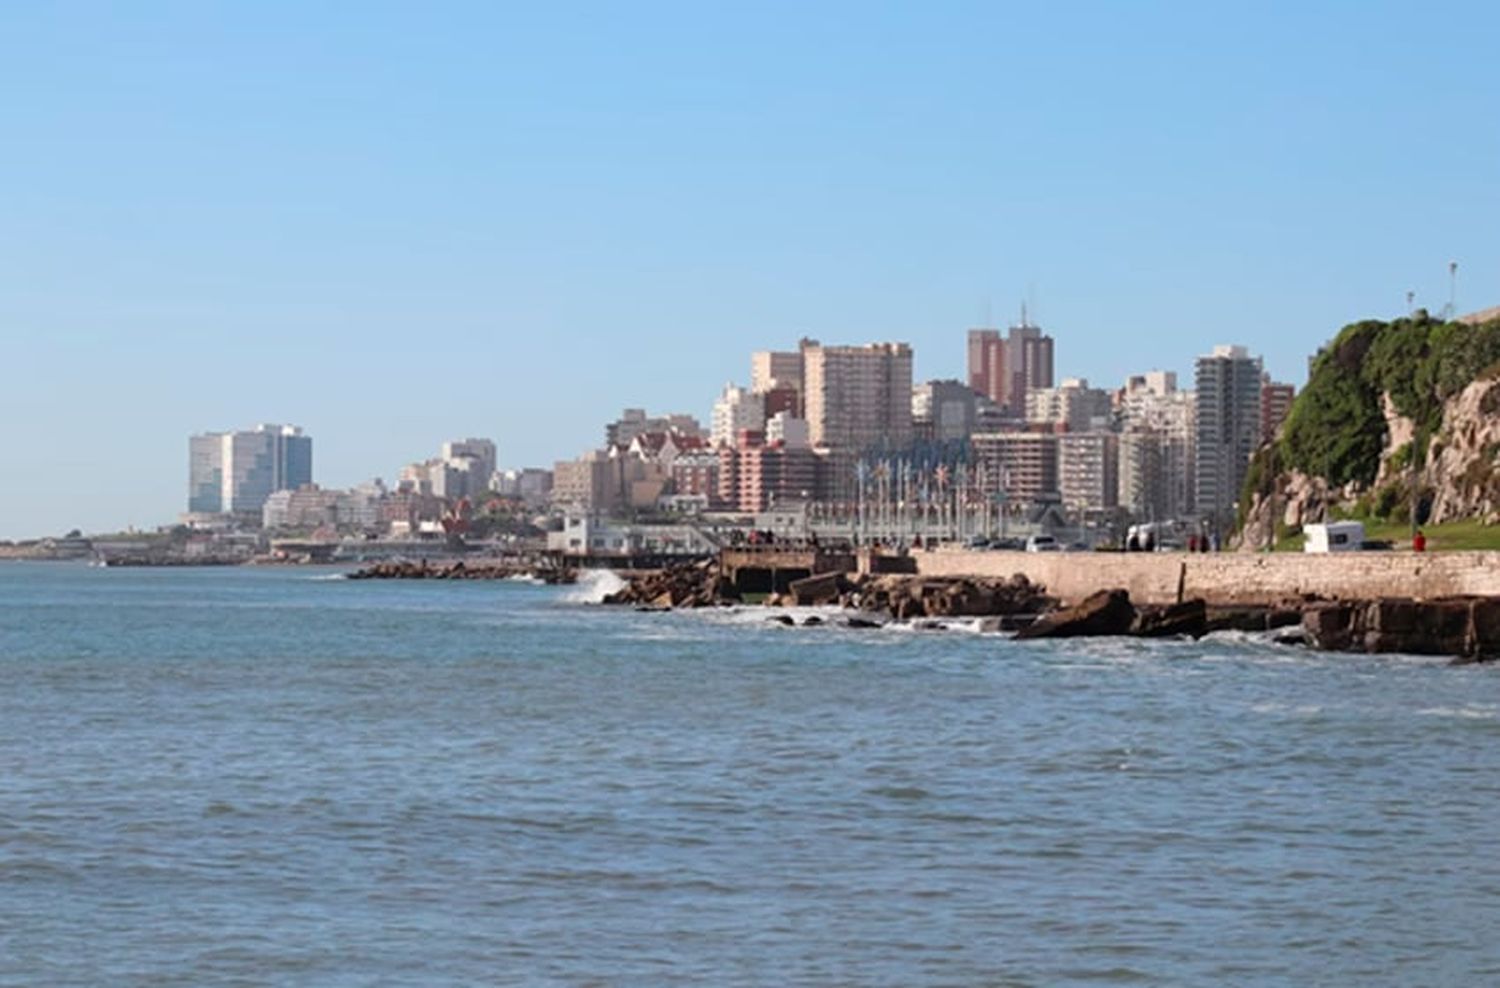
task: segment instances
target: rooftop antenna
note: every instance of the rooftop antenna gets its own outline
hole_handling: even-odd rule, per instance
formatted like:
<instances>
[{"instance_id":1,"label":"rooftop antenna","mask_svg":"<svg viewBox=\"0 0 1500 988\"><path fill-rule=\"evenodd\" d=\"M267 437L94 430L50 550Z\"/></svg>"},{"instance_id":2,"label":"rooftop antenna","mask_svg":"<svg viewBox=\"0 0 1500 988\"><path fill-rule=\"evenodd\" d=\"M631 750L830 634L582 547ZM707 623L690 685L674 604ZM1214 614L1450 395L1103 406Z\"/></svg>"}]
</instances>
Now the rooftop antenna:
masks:
<instances>
[{"instance_id":1,"label":"rooftop antenna","mask_svg":"<svg viewBox=\"0 0 1500 988\"><path fill-rule=\"evenodd\" d=\"M1415 291L1409 290L1405 293L1407 313L1410 317L1414 311L1414 307Z\"/></svg>"},{"instance_id":2,"label":"rooftop antenna","mask_svg":"<svg viewBox=\"0 0 1500 988\"><path fill-rule=\"evenodd\" d=\"M1450 280L1450 297L1447 308L1444 315L1445 320L1452 320L1456 315L1456 277L1458 265L1457 261L1450 261L1448 265Z\"/></svg>"}]
</instances>

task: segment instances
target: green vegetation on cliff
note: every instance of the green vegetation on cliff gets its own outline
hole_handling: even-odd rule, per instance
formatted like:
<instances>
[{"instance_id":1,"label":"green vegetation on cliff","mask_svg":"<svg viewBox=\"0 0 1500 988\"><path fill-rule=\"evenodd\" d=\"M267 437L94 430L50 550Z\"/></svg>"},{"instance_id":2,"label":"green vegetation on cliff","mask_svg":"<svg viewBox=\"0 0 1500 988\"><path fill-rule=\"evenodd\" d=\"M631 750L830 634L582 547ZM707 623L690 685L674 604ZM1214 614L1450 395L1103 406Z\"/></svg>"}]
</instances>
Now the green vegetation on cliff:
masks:
<instances>
[{"instance_id":1,"label":"green vegetation on cliff","mask_svg":"<svg viewBox=\"0 0 1500 988\"><path fill-rule=\"evenodd\" d=\"M1294 402L1281 437L1271 454L1278 470L1295 469L1339 487L1351 481L1367 486L1375 481L1384 449L1386 427L1381 396L1389 395L1396 411L1416 424L1414 448L1398 452L1404 464L1425 462L1428 444L1441 425L1444 403L1473 381L1500 365L1500 318L1478 325L1436 320L1420 310L1411 317L1390 322L1364 321L1347 326L1313 358L1308 384ZM1266 478L1265 453L1252 468L1246 494L1260 490Z\"/></svg>"}]
</instances>

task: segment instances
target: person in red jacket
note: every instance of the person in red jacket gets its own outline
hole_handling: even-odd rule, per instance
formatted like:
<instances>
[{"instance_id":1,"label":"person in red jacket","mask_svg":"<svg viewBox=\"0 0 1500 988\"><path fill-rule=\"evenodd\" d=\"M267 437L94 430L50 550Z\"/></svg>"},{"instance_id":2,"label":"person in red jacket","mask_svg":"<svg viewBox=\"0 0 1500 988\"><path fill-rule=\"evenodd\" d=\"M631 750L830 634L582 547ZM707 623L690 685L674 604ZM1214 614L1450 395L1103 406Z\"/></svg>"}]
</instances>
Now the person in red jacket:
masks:
<instances>
[{"instance_id":1,"label":"person in red jacket","mask_svg":"<svg viewBox=\"0 0 1500 988\"><path fill-rule=\"evenodd\" d=\"M1412 545L1413 551L1420 553L1425 552L1426 544L1426 537L1419 528L1414 534L1412 540Z\"/></svg>"}]
</instances>

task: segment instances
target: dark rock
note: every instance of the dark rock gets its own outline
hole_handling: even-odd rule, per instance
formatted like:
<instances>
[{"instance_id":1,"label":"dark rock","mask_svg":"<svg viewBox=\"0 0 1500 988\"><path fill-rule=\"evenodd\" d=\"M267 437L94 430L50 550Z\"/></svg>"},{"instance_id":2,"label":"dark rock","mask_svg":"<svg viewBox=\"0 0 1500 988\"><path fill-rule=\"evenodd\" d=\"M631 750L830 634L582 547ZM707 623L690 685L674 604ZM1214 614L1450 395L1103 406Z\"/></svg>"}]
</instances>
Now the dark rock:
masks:
<instances>
[{"instance_id":1,"label":"dark rock","mask_svg":"<svg viewBox=\"0 0 1500 988\"><path fill-rule=\"evenodd\" d=\"M1045 594L1045 589L1019 574L1010 578L925 578L894 574L861 577L842 597L843 602L869 612L883 612L902 621L929 617L985 617L1046 611L1057 604Z\"/></svg>"},{"instance_id":2,"label":"dark rock","mask_svg":"<svg viewBox=\"0 0 1500 988\"><path fill-rule=\"evenodd\" d=\"M1430 640L1444 643L1461 642L1467 640L1471 606L1470 602L1465 600L1436 600L1426 602L1418 609L1414 630L1419 635Z\"/></svg>"},{"instance_id":3,"label":"dark rock","mask_svg":"<svg viewBox=\"0 0 1500 988\"><path fill-rule=\"evenodd\" d=\"M803 627L809 627L824 625L824 620L818 616L814 615L806 618L803 622Z\"/></svg>"},{"instance_id":4,"label":"dark rock","mask_svg":"<svg viewBox=\"0 0 1500 988\"><path fill-rule=\"evenodd\" d=\"M1208 632L1207 609L1203 599L1193 599L1170 605L1140 608L1129 633L1139 637L1163 637L1186 636L1196 638L1201 637Z\"/></svg>"},{"instance_id":5,"label":"dark rock","mask_svg":"<svg viewBox=\"0 0 1500 988\"><path fill-rule=\"evenodd\" d=\"M1303 614L1303 628L1311 645L1315 648L1327 651L1341 651L1349 648L1353 640L1353 622L1355 606L1352 602L1330 602L1312 605Z\"/></svg>"},{"instance_id":6,"label":"dark rock","mask_svg":"<svg viewBox=\"0 0 1500 988\"><path fill-rule=\"evenodd\" d=\"M1269 629L1270 608L1258 606L1210 607L1206 614L1208 632L1234 631L1243 632L1261 632Z\"/></svg>"},{"instance_id":7,"label":"dark rock","mask_svg":"<svg viewBox=\"0 0 1500 988\"><path fill-rule=\"evenodd\" d=\"M775 615L767 618L768 621L785 626L795 626L795 620L791 615Z\"/></svg>"},{"instance_id":8,"label":"dark rock","mask_svg":"<svg viewBox=\"0 0 1500 988\"><path fill-rule=\"evenodd\" d=\"M1364 625L1367 631L1386 635L1405 636L1416 630L1418 617L1419 606L1415 601L1402 599L1382 599L1368 603L1365 607Z\"/></svg>"},{"instance_id":9,"label":"dark rock","mask_svg":"<svg viewBox=\"0 0 1500 988\"><path fill-rule=\"evenodd\" d=\"M1500 598L1489 597L1475 599L1471 605L1471 625L1473 652L1478 655L1491 656L1500 655Z\"/></svg>"},{"instance_id":10,"label":"dark rock","mask_svg":"<svg viewBox=\"0 0 1500 988\"><path fill-rule=\"evenodd\" d=\"M927 616L925 603L920 596L906 595L896 601L893 611L893 616L899 621L907 621Z\"/></svg>"},{"instance_id":11,"label":"dark rock","mask_svg":"<svg viewBox=\"0 0 1500 988\"><path fill-rule=\"evenodd\" d=\"M877 629L883 627L881 623L858 617L850 617L845 622L845 627L853 629Z\"/></svg>"},{"instance_id":12,"label":"dark rock","mask_svg":"<svg viewBox=\"0 0 1500 988\"><path fill-rule=\"evenodd\" d=\"M1318 603L1307 607L1302 623L1311 644L1320 650L1455 656L1464 659L1479 659L1500 654L1500 597L1463 597L1422 600L1399 598Z\"/></svg>"},{"instance_id":13,"label":"dark rock","mask_svg":"<svg viewBox=\"0 0 1500 988\"><path fill-rule=\"evenodd\" d=\"M1043 616L1034 623L1018 632L1016 638L1023 639L1126 635L1130 630L1136 615L1127 591L1119 589L1098 592L1073 605Z\"/></svg>"},{"instance_id":14,"label":"dark rock","mask_svg":"<svg viewBox=\"0 0 1500 988\"><path fill-rule=\"evenodd\" d=\"M1302 611L1301 607L1278 606L1271 609L1266 616L1266 624L1267 630L1277 630L1300 625L1302 621Z\"/></svg>"},{"instance_id":15,"label":"dark rock","mask_svg":"<svg viewBox=\"0 0 1500 988\"><path fill-rule=\"evenodd\" d=\"M814 606L835 604L847 585L847 581L843 574L835 572L815 575L794 581L788 587L789 596L796 606Z\"/></svg>"},{"instance_id":16,"label":"dark rock","mask_svg":"<svg viewBox=\"0 0 1500 988\"><path fill-rule=\"evenodd\" d=\"M691 608L713 606L725 599L738 600L737 592L730 598L724 598L725 582L719 576L716 562L711 560L671 566L663 570L636 573L624 588L603 598L605 604L643 604L655 607Z\"/></svg>"}]
</instances>

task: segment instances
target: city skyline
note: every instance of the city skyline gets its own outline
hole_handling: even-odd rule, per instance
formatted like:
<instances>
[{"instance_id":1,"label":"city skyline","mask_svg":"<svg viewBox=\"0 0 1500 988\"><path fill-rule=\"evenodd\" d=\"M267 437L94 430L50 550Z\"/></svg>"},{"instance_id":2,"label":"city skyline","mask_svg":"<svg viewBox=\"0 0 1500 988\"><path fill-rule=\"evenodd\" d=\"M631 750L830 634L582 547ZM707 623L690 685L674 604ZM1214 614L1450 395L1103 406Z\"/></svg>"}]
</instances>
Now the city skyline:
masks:
<instances>
[{"instance_id":1,"label":"city skyline","mask_svg":"<svg viewBox=\"0 0 1500 988\"><path fill-rule=\"evenodd\" d=\"M1296 386L1274 381L1244 345L1220 344L1195 359L1195 390L1178 392L1175 372L1155 370L1131 376L1117 389L1095 388L1079 377L1053 382L1053 339L1023 315L997 356L998 332L972 329L966 335L970 384L949 380L913 381L911 348L901 342L831 345L804 337L796 351L751 351L749 388L726 384L706 429L695 415L628 408L603 428L604 443L545 468L500 473L496 444L483 437L444 441L437 456L405 465L392 485L378 477L353 489L326 489L311 482L311 440L297 427L262 425L248 431L190 436L189 511L180 518L195 528L221 529L246 524L281 530L335 527L365 535L437 529L508 492L529 506L568 516L646 511L684 517L710 511L760 512L790 500L836 513L864 498L870 470L900 473L905 498L931 506L949 474L969 475L975 486L962 497L1000 498L1020 510L1055 511L1079 524L1117 526L1125 519L1197 518L1217 531L1232 513L1253 451L1276 434L1295 394ZM303 448L297 470L281 451L282 436ZM1193 493L1176 486L1177 473Z\"/></svg>"},{"instance_id":2,"label":"city skyline","mask_svg":"<svg viewBox=\"0 0 1500 988\"><path fill-rule=\"evenodd\" d=\"M264 420L300 422L318 441L318 482L340 488L385 474L451 436L493 436L506 466L541 465L595 444L598 424L629 405L689 411L705 420L724 380L745 384L744 353L812 336L835 344L900 339L916 352L915 380L965 379L964 332L1028 315L1057 339L1056 372L1108 387L1154 367L1191 380L1194 356L1228 340L1252 346L1275 379L1301 384L1308 355L1349 321L1402 314L1408 292L1434 313L1450 302L1449 260L1458 260L1457 309L1470 312L1500 301L1500 201L1493 188L1500 138L1486 125L1498 98L1486 47L1500 14L1477 4L1426 16L1395 10L1245 12L996 10L961 5L935 12L769 7L749 13L502 11L465 3L419 14L371 7L357 19L270 3L248 10L96 10L86 18L40 9L0 13L13 50L0 76L22 98L7 116L13 146L0 171L11 189L0 324L7 377L0 410L13 423L5 458L54 479L52 491L0 484L0 538L160 524L182 500L182 436ZM1441 54L1405 69L1419 50Z\"/></svg>"},{"instance_id":3,"label":"city skyline","mask_svg":"<svg viewBox=\"0 0 1500 988\"><path fill-rule=\"evenodd\" d=\"M459 497L475 498L490 491L489 480L507 470L526 472L583 461L607 451L610 446L626 447L637 436L656 429L659 436L682 429L702 436L706 446L713 448L719 443L710 441L710 436L718 432L720 407L725 395L735 392L747 398L753 394L757 400L776 397L776 391L769 394L741 388L731 382L703 426L693 413L673 412L653 406L656 414L641 408L626 407L621 418L605 425L603 442L585 443L579 460L572 460L573 453L561 452L554 458L539 464L507 463L497 456L495 443L487 438L450 439L441 442L439 457L413 461L389 470L390 483L386 485L387 470L365 471L358 481L331 482L313 477L311 467L311 440L302 427L261 424L248 429L201 433L189 436L189 479L186 503L188 514L211 514L214 510L205 506L195 507L195 501L201 497L203 465L200 444L223 457L215 466L229 459L231 449L247 441L258 442L265 435L296 437L293 441L305 445L304 464L286 483L279 480L285 467L278 467L259 484L255 506L247 506L251 514L257 515L266 495L274 491L293 492L307 485L328 495L367 489L372 483L382 490L399 488L419 491L425 496L436 495L438 499L451 502ZM1066 424L1065 431L1081 441L1097 435L1103 421L1095 417L1093 426L1082 424L1090 421L1089 413L1074 421L1079 413L1068 399L1070 391L1080 396L1093 395L1106 400L1111 393L1118 393L1125 418L1106 429L1118 443L1130 429L1131 388L1146 380L1152 389L1159 389L1165 383L1168 391L1175 388L1176 372L1154 367L1125 375L1116 386L1091 387L1086 378L1066 377L1053 381L1056 387L1028 387L1016 411L1008 402L999 406L1003 414L1018 417L1013 420L1024 429L1013 433L1011 425L986 427L971 421L969 430L975 439L1009 442L1015 439L1034 440L1042 437L1027 434L1040 424L1053 420ZM1258 399L1262 394L1261 384L1279 395L1285 388L1287 400L1301 385L1277 382L1263 368L1263 359L1240 344L1216 344L1191 359L1200 388L1179 393L1191 401L1196 393L1201 416L1204 398L1201 388L1204 361L1235 355L1254 363L1254 392ZM799 344L799 365L805 368L806 353L827 351L871 357L900 354L908 367L913 365L914 352L902 342L826 343L804 337ZM908 414L915 408L915 396L925 388L930 396L932 387L957 386L971 391L983 400L983 389L973 389L959 378L919 378L907 369L908 385L903 392L909 400L902 408ZM765 373L769 361L791 356L789 352L753 350L747 352L750 380L755 381ZM1011 340L1003 345L1014 346L1016 329L1026 330L1023 339L1044 339L1048 346L1048 369L1051 370L1051 345L1055 340L1044 328L1027 320L1023 309L1022 322L1010 328ZM1256 404L1245 424L1255 437L1246 448L1251 450L1265 434L1265 410ZM1242 456L1235 458L1228 487L1235 490L1249 460ZM171 523L188 515L177 512L170 521L165 512L157 520L137 527L147 530ZM969 329L961 343L969 360L973 360L976 329ZM982 463L993 456L982 442L973 449L974 463ZM1058 486L1061 466L1053 465L1050 475L1053 490L1065 491L1066 485ZM1028 494L1034 481L1039 483L1040 476L1033 478L1020 478L1020 491ZM794 417L803 432L802 444L809 443L807 418ZM760 420L764 440L775 440L777 436L763 431L772 425L769 417ZM833 442L834 449L848 451L856 448L845 442ZM893 456L902 457L903 442L891 447ZM1114 495L1124 504L1125 493L1122 486ZM795 390L802 390L806 380L799 377ZM1279 415L1284 416L1288 402L1281 402ZM908 431L906 441L920 437ZM1212 514L1200 504L1196 508L1205 514ZM782 412L777 419L787 418L792 412ZM226 482L224 488L227 498L231 485ZM254 456L263 456L256 445ZM215 488L220 482L217 475L214 479ZM265 466L256 473L273 469ZM732 447L737 444L731 439L727 445ZM822 448L827 443L811 443ZM108 529L88 529L99 533ZM805 399L805 394L798 401L799 407ZM1111 453L1113 463L1119 454ZM221 440L224 452L219 454ZM32 533L21 537L36 537ZM471 470L476 463L483 465Z\"/></svg>"}]
</instances>

